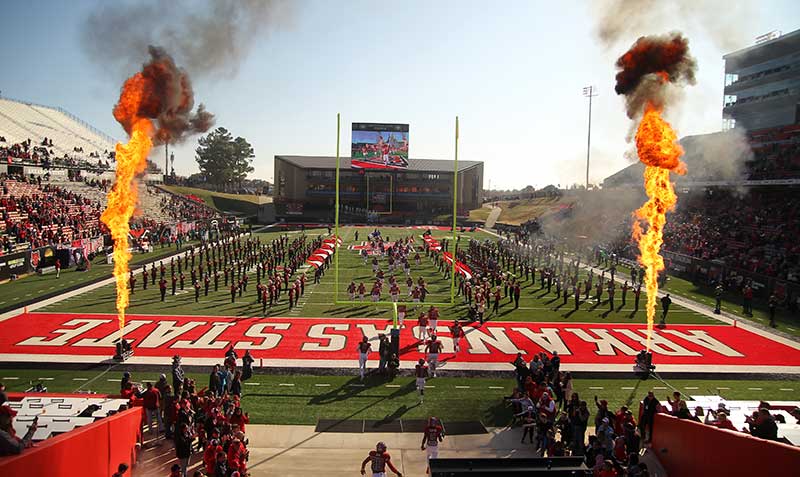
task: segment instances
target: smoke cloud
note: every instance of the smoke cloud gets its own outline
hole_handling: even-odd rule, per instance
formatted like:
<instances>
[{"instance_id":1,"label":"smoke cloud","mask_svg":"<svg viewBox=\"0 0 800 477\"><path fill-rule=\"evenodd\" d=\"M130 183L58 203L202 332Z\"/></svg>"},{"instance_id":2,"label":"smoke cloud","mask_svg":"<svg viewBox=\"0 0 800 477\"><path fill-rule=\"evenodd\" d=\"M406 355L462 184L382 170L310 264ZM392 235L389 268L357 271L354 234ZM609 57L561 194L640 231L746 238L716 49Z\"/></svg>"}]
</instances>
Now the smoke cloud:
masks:
<instances>
[{"instance_id":1,"label":"smoke cloud","mask_svg":"<svg viewBox=\"0 0 800 477\"><path fill-rule=\"evenodd\" d=\"M640 115L647 101L660 108L668 102L670 90L664 87L665 83L680 84L695 84L696 61L689 53L688 40L680 33L674 32L666 35L641 37L616 61L617 72L615 92L626 97L626 111L629 119Z\"/></svg>"},{"instance_id":2,"label":"smoke cloud","mask_svg":"<svg viewBox=\"0 0 800 477\"><path fill-rule=\"evenodd\" d=\"M606 48L613 48L621 41L625 41L649 31L657 31L673 28L677 25L696 26L707 33L710 39L722 50L730 51L743 47L757 32L748 29L748 24L757 24L752 20L742 25L741 18L754 19L762 10L754 0L742 0L735 2L723 0L672 0L668 2L657 0L599 0L591 3L596 9L597 26L596 33Z\"/></svg>"},{"instance_id":3,"label":"smoke cloud","mask_svg":"<svg viewBox=\"0 0 800 477\"><path fill-rule=\"evenodd\" d=\"M195 112L191 112L194 106L194 96L190 79L184 70L176 66L174 60L161 48L150 46L149 51L151 59L143 65L141 72L128 79L123 86L121 98L129 91L134 91L141 96L135 104L139 106L137 111L128 111L132 105L121 100L115 108L114 116L130 136L136 118L147 118L153 120L156 128L153 139L156 144L182 142L188 135L206 132L213 124L214 117L201 103ZM131 82L139 83L140 88L129 88Z\"/></svg>"},{"instance_id":4,"label":"smoke cloud","mask_svg":"<svg viewBox=\"0 0 800 477\"><path fill-rule=\"evenodd\" d=\"M684 160L692 170L692 177L685 179L689 182L696 181L729 181L734 182L747 179L747 162L753 161L753 153L747 137L745 131L741 129L732 129L727 131L684 138L681 142L685 150Z\"/></svg>"},{"instance_id":5,"label":"smoke cloud","mask_svg":"<svg viewBox=\"0 0 800 477\"><path fill-rule=\"evenodd\" d=\"M82 42L89 57L104 70L125 77L135 69L147 52L149 45L160 45L173 54L180 64L195 76L212 75L233 77L254 43L262 34L288 21L295 3L287 0L175 0L166 2L150 2L122 5L117 2L108 2L88 17L82 30Z\"/></svg>"}]
</instances>

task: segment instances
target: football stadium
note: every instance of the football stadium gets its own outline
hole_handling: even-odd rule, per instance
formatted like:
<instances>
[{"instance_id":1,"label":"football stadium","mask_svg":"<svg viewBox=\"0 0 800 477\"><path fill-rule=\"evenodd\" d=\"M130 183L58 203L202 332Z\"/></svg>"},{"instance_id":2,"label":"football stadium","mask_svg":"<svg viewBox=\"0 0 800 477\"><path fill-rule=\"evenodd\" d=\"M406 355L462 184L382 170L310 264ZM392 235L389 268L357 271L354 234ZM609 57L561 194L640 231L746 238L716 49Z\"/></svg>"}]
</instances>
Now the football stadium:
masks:
<instances>
[{"instance_id":1,"label":"football stadium","mask_svg":"<svg viewBox=\"0 0 800 477\"><path fill-rule=\"evenodd\" d=\"M558 5L533 8L523 2L479 8L450 1L444 11L412 1L388 19L365 5L217 0L166 3L144 0L114 4L92 1L79 5L11 3L5 7L11 48L0 105L0 476L440 476L655 476L784 475L800 463L800 160L800 32L793 2L742 3L753 14L717 19L718 6L675 1L644 9L635 2L609 0L581 17L592 27L567 25L576 12ZM574 46L597 56L584 62L570 46L551 59L553 35L574 34ZM433 19L445 34L407 35L398 24ZM522 29L542 12L562 20L563 31ZM575 100L576 73L597 81ZM51 25L28 41L31 23ZM543 58L520 59L521 47Z\"/></svg>"}]
</instances>

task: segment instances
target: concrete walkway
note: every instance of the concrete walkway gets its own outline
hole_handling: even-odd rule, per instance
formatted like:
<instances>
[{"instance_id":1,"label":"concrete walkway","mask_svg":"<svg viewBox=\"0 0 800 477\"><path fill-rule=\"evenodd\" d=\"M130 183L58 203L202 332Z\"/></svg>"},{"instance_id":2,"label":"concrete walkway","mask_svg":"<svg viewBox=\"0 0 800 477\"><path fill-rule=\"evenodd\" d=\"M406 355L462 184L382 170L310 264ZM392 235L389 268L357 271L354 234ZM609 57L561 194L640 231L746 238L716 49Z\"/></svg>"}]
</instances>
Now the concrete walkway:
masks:
<instances>
[{"instance_id":1,"label":"concrete walkway","mask_svg":"<svg viewBox=\"0 0 800 477\"><path fill-rule=\"evenodd\" d=\"M422 433L317 433L312 426L247 425L247 435L250 441L248 470L253 477L271 476L294 477L322 476L331 477L358 477L361 462L380 440L385 442L395 466L406 476L424 476L427 464L425 451L420 450ZM447 436L440 446L440 457L536 457L531 444L520 444L521 428L505 429L489 429L488 434ZM157 444L147 443L132 476L147 477L155 475L168 475L170 466L177 461L170 441L160 440ZM202 454L196 454L190 462L192 470L202 467Z\"/></svg>"},{"instance_id":2,"label":"concrete walkway","mask_svg":"<svg viewBox=\"0 0 800 477\"><path fill-rule=\"evenodd\" d=\"M484 224L485 228L488 229L494 228L495 224L501 213L502 209L496 206L492 206L491 211Z\"/></svg>"}]
</instances>

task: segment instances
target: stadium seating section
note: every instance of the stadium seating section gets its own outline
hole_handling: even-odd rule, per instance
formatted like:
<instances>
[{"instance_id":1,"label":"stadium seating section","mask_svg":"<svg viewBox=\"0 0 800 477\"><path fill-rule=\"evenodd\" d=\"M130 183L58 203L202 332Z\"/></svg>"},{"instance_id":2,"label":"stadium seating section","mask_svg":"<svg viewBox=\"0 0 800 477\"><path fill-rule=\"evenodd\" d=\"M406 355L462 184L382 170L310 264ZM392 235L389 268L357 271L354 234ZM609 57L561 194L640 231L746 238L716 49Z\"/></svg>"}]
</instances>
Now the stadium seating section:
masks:
<instances>
[{"instance_id":1,"label":"stadium seating section","mask_svg":"<svg viewBox=\"0 0 800 477\"><path fill-rule=\"evenodd\" d=\"M748 132L748 136L754 155L754 160L748 164L749 179L753 180L772 179L791 179L800 177L800 124L771 129Z\"/></svg>"},{"instance_id":2,"label":"stadium seating section","mask_svg":"<svg viewBox=\"0 0 800 477\"><path fill-rule=\"evenodd\" d=\"M0 156L11 157L28 163L39 164L51 164L67 166L98 167L108 168L107 162L112 162L115 140L95 130L78 119L62 110L5 99L0 99Z\"/></svg>"},{"instance_id":3,"label":"stadium seating section","mask_svg":"<svg viewBox=\"0 0 800 477\"><path fill-rule=\"evenodd\" d=\"M106 195L111 185L108 170L113 170L115 141L62 110L0 98L0 160L9 166L9 174L0 174L0 255L43 246L70 243L73 239L95 237L107 231L99 219L106 205ZM168 193L154 186L141 184L139 192L140 204L132 224L134 228L159 226L176 222L209 219L217 212L201 203ZM12 175L10 165L40 166L42 172L55 169L68 169L69 174L52 174L23 177L18 173Z\"/></svg>"}]
</instances>

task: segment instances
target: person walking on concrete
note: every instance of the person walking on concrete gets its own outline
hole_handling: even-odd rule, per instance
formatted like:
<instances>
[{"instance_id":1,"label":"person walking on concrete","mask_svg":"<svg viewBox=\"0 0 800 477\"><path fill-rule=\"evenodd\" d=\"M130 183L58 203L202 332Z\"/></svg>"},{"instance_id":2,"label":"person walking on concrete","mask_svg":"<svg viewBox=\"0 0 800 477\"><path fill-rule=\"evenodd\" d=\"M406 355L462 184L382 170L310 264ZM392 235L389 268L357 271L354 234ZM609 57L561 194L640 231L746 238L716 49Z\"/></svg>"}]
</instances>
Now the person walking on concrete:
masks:
<instances>
[{"instance_id":1,"label":"person walking on concrete","mask_svg":"<svg viewBox=\"0 0 800 477\"><path fill-rule=\"evenodd\" d=\"M376 450L370 451L367 457L362 462L360 471L361 475L366 475L365 467L369 462L372 477L386 477L386 466L399 477L402 477L402 473L395 468L388 453L386 444L382 442L378 442L376 446Z\"/></svg>"},{"instance_id":2,"label":"person walking on concrete","mask_svg":"<svg viewBox=\"0 0 800 477\"><path fill-rule=\"evenodd\" d=\"M444 438L444 430L436 417L430 417L428 423L423 432L423 436L421 446L421 450L427 450L426 457L428 464L426 474L430 474L429 460L438 458L438 445Z\"/></svg>"}]
</instances>

